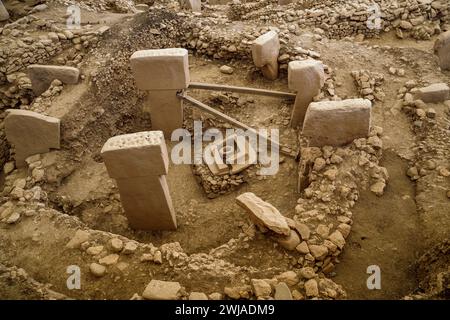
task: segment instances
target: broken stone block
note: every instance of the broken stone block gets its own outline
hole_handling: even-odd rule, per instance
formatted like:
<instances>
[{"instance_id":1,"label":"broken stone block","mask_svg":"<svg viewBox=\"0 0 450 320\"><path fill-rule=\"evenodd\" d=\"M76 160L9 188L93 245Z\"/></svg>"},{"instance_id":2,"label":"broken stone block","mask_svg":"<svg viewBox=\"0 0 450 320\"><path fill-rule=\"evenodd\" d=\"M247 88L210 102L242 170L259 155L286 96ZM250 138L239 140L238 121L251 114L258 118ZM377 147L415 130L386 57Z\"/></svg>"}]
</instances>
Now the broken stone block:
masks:
<instances>
[{"instance_id":1,"label":"broken stone block","mask_svg":"<svg viewBox=\"0 0 450 320\"><path fill-rule=\"evenodd\" d=\"M281 235L290 236L291 231L284 216L274 207L270 204L264 201L251 192L247 192L242 194L236 198L237 203L242 207L247 210L250 215L251 220L256 224L261 227L269 229L274 232Z\"/></svg>"},{"instance_id":2,"label":"broken stone block","mask_svg":"<svg viewBox=\"0 0 450 320\"><path fill-rule=\"evenodd\" d=\"M116 136L109 139L102 148L101 153L108 171L109 176L115 179L154 176L164 175L168 173L169 161L168 155L163 133L160 131L146 131L141 132Z\"/></svg>"},{"instance_id":3,"label":"broken stone block","mask_svg":"<svg viewBox=\"0 0 450 320\"><path fill-rule=\"evenodd\" d=\"M256 297L268 297L271 295L272 291L271 285L264 280L262 279L252 279L251 282L253 292Z\"/></svg>"},{"instance_id":4,"label":"broken stone block","mask_svg":"<svg viewBox=\"0 0 450 320\"><path fill-rule=\"evenodd\" d=\"M142 90L178 90L185 89L189 86L190 78L189 74L188 51L182 48L170 48L166 49L144 50L134 52L130 59L131 67L137 87Z\"/></svg>"},{"instance_id":5,"label":"broken stone block","mask_svg":"<svg viewBox=\"0 0 450 320\"><path fill-rule=\"evenodd\" d=\"M32 84L32 88L33 92L37 95L41 94L49 88L53 80L57 79L66 84L77 84L79 79L80 74L79 69L72 67L64 66L42 65L30 65L27 69L28 75L30 79Z\"/></svg>"},{"instance_id":6,"label":"broken stone block","mask_svg":"<svg viewBox=\"0 0 450 320\"><path fill-rule=\"evenodd\" d=\"M450 70L450 31L447 31L447 32L440 34L436 40L434 46L434 51L435 53L438 57L441 70Z\"/></svg>"},{"instance_id":7,"label":"broken stone block","mask_svg":"<svg viewBox=\"0 0 450 320\"><path fill-rule=\"evenodd\" d=\"M306 60L302 61L293 61L288 64L288 83L289 89L297 92L297 93L291 117L291 126L295 128L303 123L306 112L309 104L313 101L313 97L319 93L324 84L324 79L325 75L323 65L320 61L312 60Z\"/></svg>"},{"instance_id":8,"label":"broken stone block","mask_svg":"<svg viewBox=\"0 0 450 320\"><path fill-rule=\"evenodd\" d=\"M276 240L281 246L287 250L295 250L298 245L299 245L301 241L299 235L294 230L290 230L290 235L285 237L277 237Z\"/></svg>"},{"instance_id":9,"label":"broken stone block","mask_svg":"<svg viewBox=\"0 0 450 320\"><path fill-rule=\"evenodd\" d=\"M278 57L280 49L280 44L278 34L274 31L270 31L256 38L252 45L252 55L253 61L256 67L261 68L262 73L267 79L271 80L275 80L278 76Z\"/></svg>"},{"instance_id":10,"label":"broken stone block","mask_svg":"<svg viewBox=\"0 0 450 320\"><path fill-rule=\"evenodd\" d=\"M281 282L275 286L275 292L274 299L277 300L293 300L291 292L288 286L283 282Z\"/></svg>"},{"instance_id":11,"label":"broken stone block","mask_svg":"<svg viewBox=\"0 0 450 320\"><path fill-rule=\"evenodd\" d=\"M101 153L110 176L116 180L119 189L121 201L131 227L135 229L148 230L176 230L176 221L175 214L165 175L168 171L168 156L162 131L151 131L124 135L110 138L103 147Z\"/></svg>"},{"instance_id":12,"label":"broken stone block","mask_svg":"<svg viewBox=\"0 0 450 320\"><path fill-rule=\"evenodd\" d=\"M10 16L9 15L8 11L7 10L3 4L1 0L0 2L0 21L4 21L8 20Z\"/></svg>"},{"instance_id":13,"label":"broken stone block","mask_svg":"<svg viewBox=\"0 0 450 320\"><path fill-rule=\"evenodd\" d=\"M5 121L5 131L6 137L10 144L14 145L16 165L18 168L26 166L25 159L32 155L49 152L51 148L59 149L60 145L60 120L56 118L42 115L31 111L15 109L8 109Z\"/></svg>"},{"instance_id":14,"label":"broken stone block","mask_svg":"<svg viewBox=\"0 0 450 320\"><path fill-rule=\"evenodd\" d=\"M450 95L450 90L449 86L445 83L436 83L430 85L426 87L420 88L415 92L414 96L415 100L421 100L426 103L437 103L442 102L449 99Z\"/></svg>"},{"instance_id":15,"label":"broken stone block","mask_svg":"<svg viewBox=\"0 0 450 320\"><path fill-rule=\"evenodd\" d=\"M152 280L147 286L142 294L143 298L150 300L175 300L178 298L178 294L181 288L180 284L177 282L164 281L156 280Z\"/></svg>"},{"instance_id":16,"label":"broken stone block","mask_svg":"<svg viewBox=\"0 0 450 320\"><path fill-rule=\"evenodd\" d=\"M349 99L340 101L330 101L314 102L310 104L305 117L302 134L309 139L309 146L337 146L347 144L358 138L366 138L369 133L371 122L371 102L366 99Z\"/></svg>"}]
</instances>

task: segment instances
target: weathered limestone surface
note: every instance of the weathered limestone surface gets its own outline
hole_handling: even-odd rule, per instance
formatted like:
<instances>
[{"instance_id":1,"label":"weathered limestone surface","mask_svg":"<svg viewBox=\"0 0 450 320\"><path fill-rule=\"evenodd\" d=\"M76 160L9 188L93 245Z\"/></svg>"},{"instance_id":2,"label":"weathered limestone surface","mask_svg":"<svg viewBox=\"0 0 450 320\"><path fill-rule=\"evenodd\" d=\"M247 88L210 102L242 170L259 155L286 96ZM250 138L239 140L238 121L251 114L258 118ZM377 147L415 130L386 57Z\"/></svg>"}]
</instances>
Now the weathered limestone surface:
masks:
<instances>
[{"instance_id":1,"label":"weathered limestone surface","mask_svg":"<svg viewBox=\"0 0 450 320\"><path fill-rule=\"evenodd\" d=\"M247 192L242 194L236 198L237 203L246 210L249 214L254 223L258 225L269 229L274 232L282 235L289 236L290 234L290 229L284 216L274 207L270 204L264 201L251 192Z\"/></svg>"},{"instance_id":2,"label":"weathered limestone surface","mask_svg":"<svg viewBox=\"0 0 450 320\"><path fill-rule=\"evenodd\" d=\"M450 31L445 32L440 35L439 35L435 42L434 49L435 52L438 57L441 69L444 70L450 70Z\"/></svg>"},{"instance_id":3,"label":"weathered limestone surface","mask_svg":"<svg viewBox=\"0 0 450 320\"><path fill-rule=\"evenodd\" d=\"M101 151L102 156L105 161L109 176L115 179L154 176L164 175L168 173L169 161L167 150L162 132L158 131L150 131L116 136L111 138L106 142Z\"/></svg>"},{"instance_id":4,"label":"weathered limestone surface","mask_svg":"<svg viewBox=\"0 0 450 320\"><path fill-rule=\"evenodd\" d=\"M176 96L178 90L159 90L157 91L149 91L144 107L144 111L150 112L151 118L152 128L162 130L165 137L170 137L172 133L175 129L182 128L183 120L183 100Z\"/></svg>"},{"instance_id":5,"label":"weathered limestone surface","mask_svg":"<svg viewBox=\"0 0 450 320\"><path fill-rule=\"evenodd\" d=\"M421 100L426 103L435 103L442 102L450 98L450 90L449 86L445 83L436 83L430 85L426 87L420 88L417 91L414 95L415 99Z\"/></svg>"},{"instance_id":6,"label":"weathered limestone surface","mask_svg":"<svg viewBox=\"0 0 450 320\"><path fill-rule=\"evenodd\" d=\"M148 230L176 230L176 217L165 175L168 171L168 156L162 131L149 131L123 135L110 138L103 147L101 153L110 176L116 180L119 189L122 205L128 218L130 226L135 229Z\"/></svg>"},{"instance_id":7,"label":"weathered limestone surface","mask_svg":"<svg viewBox=\"0 0 450 320\"><path fill-rule=\"evenodd\" d=\"M9 14L7 10L3 4L1 0L0 1L0 21L5 21L9 19Z\"/></svg>"},{"instance_id":8,"label":"weathered limestone surface","mask_svg":"<svg viewBox=\"0 0 450 320\"><path fill-rule=\"evenodd\" d=\"M15 109L7 109L8 116L5 119L5 131L6 137L10 144L14 145L15 153L16 166L21 167L25 166L25 159L32 155L48 152L53 148L60 148L60 119L42 115L31 111Z\"/></svg>"},{"instance_id":9,"label":"weathered limestone surface","mask_svg":"<svg viewBox=\"0 0 450 320\"><path fill-rule=\"evenodd\" d=\"M280 49L280 44L278 34L274 31L270 31L255 39L252 45L252 56L255 66L262 69L261 70L265 77L270 80L275 80L278 76L278 57Z\"/></svg>"},{"instance_id":10,"label":"weathered limestone surface","mask_svg":"<svg viewBox=\"0 0 450 320\"><path fill-rule=\"evenodd\" d=\"M188 56L188 50L181 48L169 48L167 49L143 50L133 53L130 59L132 69L137 87L142 90L177 90L186 89L190 83Z\"/></svg>"},{"instance_id":11,"label":"weathered limestone surface","mask_svg":"<svg viewBox=\"0 0 450 320\"><path fill-rule=\"evenodd\" d=\"M78 69L73 67L63 66L41 65L31 65L27 67L28 75L31 81L32 85L33 92L37 95L41 94L48 89L50 85L53 80L57 79L66 84L74 84L78 83L80 73Z\"/></svg>"},{"instance_id":12,"label":"weathered limestone surface","mask_svg":"<svg viewBox=\"0 0 450 320\"><path fill-rule=\"evenodd\" d=\"M310 104L305 117L302 134L309 138L309 146L315 146L319 147L327 145L336 146L347 144L358 138L368 137L371 121L371 102L366 99L348 99L340 101L332 101L314 102Z\"/></svg>"},{"instance_id":13,"label":"weathered limestone surface","mask_svg":"<svg viewBox=\"0 0 450 320\"><path fill-rule=\"evenodd\" d=\"M147 286L142 294L143 298L150 300L176 300L178 297L178 293L181 289L181 285L177 282L164 281L156 280L152 280Z\"/></svg>"},{"instance_id":14,"label":"weathered limestone surface","mask_svg":"<svg viewBox=\"0 0 450 320\"><path fill-rule=\"evenodd\" d=\"M307 108L312 101L314 96L316 96L320 91L324 84L324 70L323 65L320 61L312 60L306 60L302 61L293 61L288 64L288 83L289 89L297 92L297 93L291 117L291 126L295 128L303 123Z\"/></svg>"}]
</instances>

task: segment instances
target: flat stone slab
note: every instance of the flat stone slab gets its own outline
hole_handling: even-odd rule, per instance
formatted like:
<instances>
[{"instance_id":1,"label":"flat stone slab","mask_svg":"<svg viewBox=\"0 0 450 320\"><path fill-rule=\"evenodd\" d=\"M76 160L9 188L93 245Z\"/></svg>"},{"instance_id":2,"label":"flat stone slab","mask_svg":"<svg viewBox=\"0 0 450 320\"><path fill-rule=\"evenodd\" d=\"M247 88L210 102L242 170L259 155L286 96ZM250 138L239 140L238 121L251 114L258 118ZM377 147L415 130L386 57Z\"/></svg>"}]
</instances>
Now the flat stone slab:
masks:
<instances>
[{"instance_id":1,"label":"flat stone slab","mask_svg":"<svg viewBox=\"0 0 450 320\"><path fill-rule=\"evenodd\" d=\"M280 49L280 45L279 38L277 32L273 31L268 31L270 32L265 33L254 40L252 44L252 55L253 61L256 67L260 68L269 63L273 62L274 60L277 61Z\"/></svg>"},{"instance_id":2,"label":"flat stone slab","mask_svg":"<svg viewBox=\"0 0 450 320\"><path fill-rule=\"evenodd\" d=\"M101 154L105 162L109 176L115 179L163 175L168 173L169 160L167 150L162 131L146 131L141 132L116 136L108 139L101 150Z\"/></svg>"},{"instance_id":3,"label":"flat stone slab","mask_svg":"<svg viewBox=\"0 0 450 320\"><path fill-rule=\"evenodd\" d=\"M371 104L370 100L364 99L348 99L340 101L332 101L314 102L309 105L304 122L302 134L309 139L309 146L315 146L319 147L328 145L331 146L338 146L350 143L355 139L368 137L371 123Z\"/></svg>"},{"instance_id":4,"label":"flat stone slab","mask_svg":"<svg viewBox=\"0 0 450 320\"><path fill-rule=\"evenodd\" d=\"M16 167L24 167L26 164L25 159L32 155L49 152L51 148L60 149L60 120L56 118L43 115L31 111L15 109L8 109L5 121L5 132L7 140L14 145L15 151Z\"/></svg>"},{"instance_id":5,"label":"flat stone slab","mask_svg":"<svg viewBox=\"0 0 450 320\"><path fill-rule=\"evenodd\" d=\"M449 99L450 95L450 90L449 86L445 83L436 83L430 85L426 87L420 88L417 91L414 95L416 100L421 100L426 103L437 103L442 102Z\"/></svg>"},{"instance_id":6,"label":"flat stone slab","mask_svg":"<svg viewBox=\"0 0 450 320\"><path fill-rule=\"evenodd\" d=\"M181 289L181 285L177 282L164 281L158 280L152 280L147 286L142 294L143 298L150 300L176 300L178 297L178 293Z\"/></svg>"},{"instance_id":7,"label":"flat stone slab","mask_svg":"<svg viewBox=\"0 0 450 320\"><path fill-rule=\"evenodd\" d=\"M41 65L36 64L28 66L27 71L32 84L32 89L35 94L39 95L46 91L50 86L51 82L56 79L57 79L66 84L77 84L79 80L79 76L80 74L79 69L73 67L65 66Z\"/></svg>"},{"instance_id":8,"label":"flat stone slab","mask_svg":"<svg viewBox=\"0 0 450 320\"><path fill-rule=\"evenodd\" d=\"M188 50L181 48L169 48L165 49L143 50L134 52L130 59L131 67L137 87L142 90L179 90L187 88L190 81L188 57Z\"/></svg>"},{"instance_id":9,"label":"flat stone slab","mask_svg":"<svg viewBox=\"0 0 450 320\"><path fill-rule=\"evenodd\" d=\"M264 227L278 234L287 236L290 235L290 229L285 218L275 207L268 203L264 201L251 192L247 192L242 194L236 198L237 203L247 211L250 215L251 220L256 224L260 226Z\"/></svg>"},{"instance_id":10,"label":"flat stone slab","mask_svg":"<svg viewBox=\"0 0 450 320\"><path fill-rule=\"evenodd\" d=\"M436 40L434 46L434 51L437 56L438 56L440 67L443 70L450 70L450 31L447 31L447 32L440 34Z\"/></svg>"}]
</instances>

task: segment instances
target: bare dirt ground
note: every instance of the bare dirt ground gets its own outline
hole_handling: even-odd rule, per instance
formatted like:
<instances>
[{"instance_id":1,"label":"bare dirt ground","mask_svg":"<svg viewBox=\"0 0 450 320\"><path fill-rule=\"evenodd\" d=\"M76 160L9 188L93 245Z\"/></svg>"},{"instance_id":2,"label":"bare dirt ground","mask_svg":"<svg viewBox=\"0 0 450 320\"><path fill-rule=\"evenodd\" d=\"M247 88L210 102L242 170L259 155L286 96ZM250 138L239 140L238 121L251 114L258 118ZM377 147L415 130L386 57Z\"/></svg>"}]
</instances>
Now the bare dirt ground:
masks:
<instances>
[{"instance_id":1,"label":"bare dirt ground","mask_svg":"<svg viewBox=\"0 0 450 320\"><path fill-rule=\"evenodd\" d=\"M111 26L94 47L85 48L79 66L84 77L78 85L64 85L62 93L51 98L46 106L44 102L21 105L61 119L62 148L40 157L45 176L38 185L46 195L34 202L15 199L10 194L19 180L26 179L31 190L31 169L23 168L2 175L3 195L1 212L9 211L9 202L21 216L16 223L0 223L0 299L58 299L67 297L83 299L121 299L140 298L143 290L152 279L181 282L183 289L182 297L187 298L190 292L218 293L227 298L252 298L251 279L274 279L288 283L295 299L306 299L304 268L312 266L316 281L330 279L345 290L346 294L329 294L321 287L317 298L356 299L448 298L448 241L450 226L450 176L439 173L441 168L450 169L450 102L427 104L436 110L436 119L423 120L423 127L417 128L415 118L397 106L403 101L398 94L408 80L415 80L419 86L439 82L450 83L450 71L440 71L433 49L436 34L427 40L397 39L394 31L384 32L378 36L361 40L354 37L339 39L329 38L311 28L300 29L289 35L289 42L319 53L335 88L335 95L343 99L360 96L351 72L357 70L367 70L385 76L381 88L385 95L384 100L373 102L372 125L383 129L379 163L373 165L387 168L389 179L382 196L375 195L370 189L368 169L355 163L353 171L358 196L353 208L346 205L348 199L330 209L350 217L351 231L332 271L325 274L321 265L309 264L300 253L287 251L270 238L256 230L244 210L236 204L235 198L245 192L252 192L275 207L286 217L296 220L302 214L296 209L306 195L297 191L299 163L294 159L283 155L278 174L271 176L257 176L254 169L248 169L246 182L230 193L210 200L194 175L191 165L171 165L167 179L178 223L177 231L146 232L129 228L115 181L109 177L100 154L101 147L110 136L152 129L151 117L142 110L145 94L135 89L128 65L128 56L136 50L177 46L180 36L170 37L170 30L160 27L166 17L173 20L170 4L157 18L147 13L118 12L117 7L97 12L82 11L86 23L95 27ZM288 126L293 103L287 100L257 96L192 90L190 95L255 128L276 128L280 130L280 142L300 150L299 132ZM254 66L247 52L228 58L213 58L194 49L189 54L191 81L234 85L288 91L286 70L274 81L266 80ZM47 9L33 14L41 20L56 20L55 25L64 26L65 6L49 0ZM119 262L111 264L103 277L96 277L88 271L91 263L113 253L120 254ZM185 125L190 128L193 119L202 120L211 127L225 124L186 105ZM71 265L80 265L82 290L69 290L66 285L67 275L66 268ZM368 290L366 268L378 264L382 273L381 290ZM124 243L133 242L138 246L132 253L116 252L109 245L112 238L120 238ZM87 230L89 237L75 249L65 247L78 230ZM235 35L249 27L261 27L262 21L244 21L231 25ZM58 64L58 58L70 58L72 48L68 47L47 60L49 64ZM26 14L17 2L8 7L14 19ZM406 174L413 165L424 169L419 179L412 179ZM319 183L310 187L319 192L328 185L321 174L317 173ZM292 270L299 278L286 280L280 274ZM233 74L220 73L221 65L233 66ZM405 69L404 76L392 75L390 67ZM101 246L101 251L95 255L88 253L88 248ZM142 256L149 252L153 257L151 262L142 261ZM225 14L225 5L217 7L217 16ZM317 201L319 211L328 206L326 202ZM426 168L426 160L437 164L433 169ZM162 254L162 262L155 262L156 251ZM219 22L214 26L219 30L229 28ZM239 288L237 297L226 288ZM30 34L36 38L45 33L40 31ZM170 152L175 143L166 140ZM349 168L352 156L344 158ZM342 289L330 285L336 293Z\"/></svg>"}]
</instances>

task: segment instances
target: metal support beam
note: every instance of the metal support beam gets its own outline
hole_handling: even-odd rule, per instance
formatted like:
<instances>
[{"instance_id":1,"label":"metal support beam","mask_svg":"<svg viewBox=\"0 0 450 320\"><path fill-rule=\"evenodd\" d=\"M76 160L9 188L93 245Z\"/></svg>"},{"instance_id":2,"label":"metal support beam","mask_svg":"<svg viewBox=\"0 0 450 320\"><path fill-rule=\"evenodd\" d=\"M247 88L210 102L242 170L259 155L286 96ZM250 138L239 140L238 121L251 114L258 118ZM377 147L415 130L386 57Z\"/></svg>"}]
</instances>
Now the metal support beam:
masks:
<instances>
[{"instance_id":1,"label":"metal support beam","mask_svg":"<svg viewBox=\"0 0 450 320\"><path fill-rule=\"evenodd\" d=\"M193 98L182 93L178 93L177 96L182 99L190 103L200 110L208 113L214 116L239 128L253 132L261 138L266 139L268 143L271 143L278 146L280 153L295 158L297 157L297 153L290 148L285 146L283 146L261 134L258 133L258 131L235 119L214 109L207 105Z\"/></svg>"},{"instance_id":2,"label":"metal support beam","mask_svg":"<svg viewBox=\"0 0 450 320\"><path fill-rule=\"evenodd\" d=\"M194 82L190 82L188 89L197 89L217 91L225 91L242 93L247 94L251 94L268 96L281 98L288 99L296 99L296 94L284 92L261 89L234 86L213 84L202 83Z\"/></svg>"}]
</instances>

